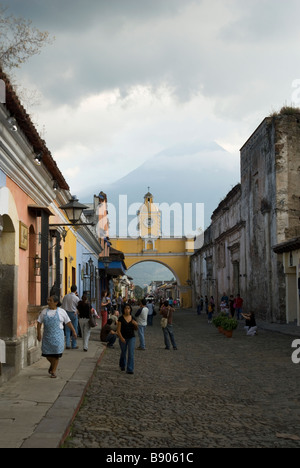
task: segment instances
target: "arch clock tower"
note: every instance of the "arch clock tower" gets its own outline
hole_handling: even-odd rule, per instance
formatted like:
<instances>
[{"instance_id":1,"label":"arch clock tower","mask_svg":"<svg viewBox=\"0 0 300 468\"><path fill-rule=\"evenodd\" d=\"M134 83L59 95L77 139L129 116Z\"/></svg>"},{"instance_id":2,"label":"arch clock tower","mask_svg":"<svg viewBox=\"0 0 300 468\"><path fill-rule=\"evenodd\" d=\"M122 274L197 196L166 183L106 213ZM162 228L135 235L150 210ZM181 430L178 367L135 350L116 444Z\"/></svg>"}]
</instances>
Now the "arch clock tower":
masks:
<instances>
[{"instance_id":1,"label":"arch clock tower","mask_svg":"<svg viewBox=\"0 0 300 468\"><path fill-rule=\"evenodd\" d=\"M145 250L155 250L155 240L161 237L161 214L158 208L153 201L153 195L148 191L144 197L144 203L138 212L139 226L139 231L140 237L144 239L145 243Z\"/></svg>"}]
</instances>

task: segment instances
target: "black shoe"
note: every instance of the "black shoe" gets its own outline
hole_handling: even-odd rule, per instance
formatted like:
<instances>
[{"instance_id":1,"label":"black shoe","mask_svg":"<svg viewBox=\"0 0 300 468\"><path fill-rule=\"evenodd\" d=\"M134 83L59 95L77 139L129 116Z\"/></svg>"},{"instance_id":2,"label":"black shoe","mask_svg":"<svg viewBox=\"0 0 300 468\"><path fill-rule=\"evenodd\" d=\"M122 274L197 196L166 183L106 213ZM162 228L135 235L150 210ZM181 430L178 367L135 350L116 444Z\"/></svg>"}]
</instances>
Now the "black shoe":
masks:
<instances>
[{"instance_id":1,"label":"black shoe","mask_svg":"<svg viewBox=\"0 0 300 468\"><path fill-rule=\"evenodd\" d=\"M127 371L126 373L128 374L132 374L131 375L135 373L131 371Z\"/></svg>"},{"instance_id":2,"label":"black shoe","mask_svg":"<svg viewBox=\"0 0 300 468\"><path fill-rule=\"evenodd\" d=\"M125 371L125 368L121 368L120 367L121 371Z\"/></svg>"},{"instance_id":3,"label":"black shoe","mask_svg":"<svg viewBox=\"0 0 300 468\"><path fill-rule=\"evenodd\" d=\"M177 350L179 348L175 347L174 346L173 350Z\"/></svg>"},{"instance_id":4,"label":"black shoe","mask_svg":"<svg viewBox=\"0 0 300 468\"><path fill-rule=\"evenodd\" d=\"M170 348L166 347L165 346L165 350L170 350Z\"/></svg>"}]
</instances>

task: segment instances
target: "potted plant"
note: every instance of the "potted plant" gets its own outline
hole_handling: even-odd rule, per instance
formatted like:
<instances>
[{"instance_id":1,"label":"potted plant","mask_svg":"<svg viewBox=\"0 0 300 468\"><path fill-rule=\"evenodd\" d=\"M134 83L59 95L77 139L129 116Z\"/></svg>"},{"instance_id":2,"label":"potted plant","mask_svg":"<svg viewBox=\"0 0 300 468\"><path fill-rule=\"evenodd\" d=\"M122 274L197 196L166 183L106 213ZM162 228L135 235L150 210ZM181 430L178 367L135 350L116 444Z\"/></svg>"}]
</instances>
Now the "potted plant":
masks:
<instances>
[{"instance_id":1,"label":"potted plant","mask_svg":"<svg viewBox=\"0 0 300 468\"><path fill-rule=\"evenodd\" d=\"M221 314L219 315L213 319L213 324L218 328L220 332L224 334L228 337L232 337L233 330L237 329L238 324L237 320L232 318L230 318L226 315L225 314Z\"/></svg>"},{"instance_id":2,"label":"potted plant","mask_svg":"<svg viewBox=\"0 0 300 468\"><path fill-rule=\"evenodd\" d=\"M221 334L224 330L224 329L222 325L225 318L227 318L223 315L225 314L221 314L214 318L213 317L213 321L212 321L216 328L218 328L218 329Z\"/></svg>"},{"instance_id":3,"label":"potted plant","mask_svg":"<svg viewBox=\"0 0 300 468\"><path fill-rule=\"evenodd\" d=\"M232 337L233 331L234 330L237 328L238 324L237 320L236 319L227 317L226 320L223 321L222 326L225 332L224 334L228 337Z\"/></svg>"}]
</instances>

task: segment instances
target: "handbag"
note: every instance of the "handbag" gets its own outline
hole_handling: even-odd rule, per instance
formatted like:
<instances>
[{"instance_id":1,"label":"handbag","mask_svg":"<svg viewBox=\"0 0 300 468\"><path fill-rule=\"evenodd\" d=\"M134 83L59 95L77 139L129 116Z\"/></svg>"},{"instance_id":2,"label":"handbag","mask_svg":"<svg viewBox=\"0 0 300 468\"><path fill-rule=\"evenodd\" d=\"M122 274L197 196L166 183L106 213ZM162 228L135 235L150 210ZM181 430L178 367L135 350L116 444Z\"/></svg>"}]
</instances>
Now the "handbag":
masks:
<instances>
[{"instance_id":1,"label":"handbag","mask_svg":"<svg viewBox=\"0 0 300 468\"><path fill-rule=\"evenodd\" d=\"M91 328L95 328L97 325L96 319L94 313L93 315L91 311L90 313L89 320L89 325Z\"/></svg>"},{"instance_id":2,"label":"handbag","mask_svg":"<svg viewBox=\"0 0 300 468\"><path fill-rule=\"evenodd\" d=\"M168 323L169 312L169 308L168 311L167 318L163 317L161 319L161 326L163 329L167 327Z\"/></svg>"}]
</instances>

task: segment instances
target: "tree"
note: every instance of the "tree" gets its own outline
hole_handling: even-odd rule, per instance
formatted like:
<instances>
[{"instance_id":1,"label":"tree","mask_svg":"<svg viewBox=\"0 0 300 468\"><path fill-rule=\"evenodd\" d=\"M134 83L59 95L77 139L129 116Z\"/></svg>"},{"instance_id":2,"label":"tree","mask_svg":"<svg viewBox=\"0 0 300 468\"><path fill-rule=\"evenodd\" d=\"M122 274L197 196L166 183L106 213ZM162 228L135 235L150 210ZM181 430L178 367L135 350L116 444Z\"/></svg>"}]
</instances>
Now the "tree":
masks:
<instances>
[{"instance_id":1,"label":"tree","mask_svg":"<svg viewBox=\"0 0 300 468\"><path fill-rule=\"evenodd\" d=\"M142 288L140 286L136 285L134 289L134 295L137 300L139 300L143 298L144 296L144 292Z\"/></svg>"},{"instance_id":2,"label":"tree","mask_svg":"<svg viewBox=\"0 0 300 468\"><path fill-rule=\"evenodd\" d=\"M23 18L19 18L7 13L7 8L0 5L0 65L7 70L18 67L32 56L40 53L41 48L47 44L51 44L54 38L50 37L49 32L42 32L32 26L32 22Z\"/></svg>"}]
</instances>

